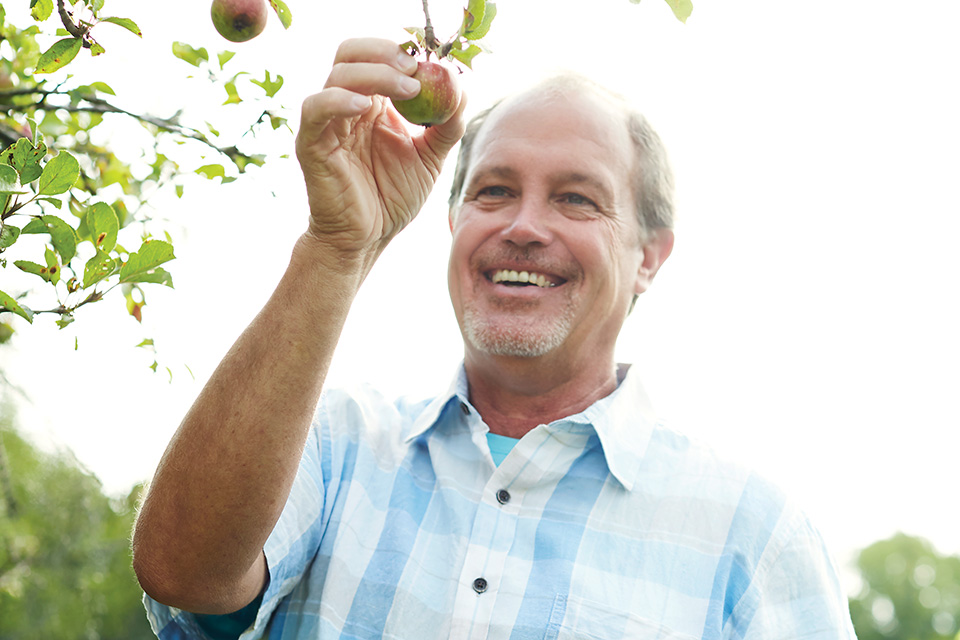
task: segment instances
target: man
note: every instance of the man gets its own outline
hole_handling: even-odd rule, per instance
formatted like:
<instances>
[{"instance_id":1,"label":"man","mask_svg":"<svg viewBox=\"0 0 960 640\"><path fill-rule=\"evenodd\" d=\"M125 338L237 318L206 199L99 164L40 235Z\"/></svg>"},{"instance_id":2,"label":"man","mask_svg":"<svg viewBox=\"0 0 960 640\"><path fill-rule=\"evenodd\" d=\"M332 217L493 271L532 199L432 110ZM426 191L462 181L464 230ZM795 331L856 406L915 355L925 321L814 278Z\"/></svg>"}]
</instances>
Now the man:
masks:
<instances>
[{"instance_id":1,"label":"man","mask_svg":"<svg viewBox=\"0 0 960 640\"><path fill-rule=\"evenodd\" d=\"M307 186L311 220L276 291L212 376L167 449L142 507L134 537L135 567L146 593L151 620L160 637L330 638L853 638L845 600L819 536L797 509L768 484L654 423L638 381L612 359L616 337L637 295L645 291L673 248L671 179L657 135L617 99L581 80L558 80L499 104L473 124L462 146L451 201L450 295L464 338L464 367L448 391L426 402L388 401L369 390L320 392L351 300L385 245L420 210L448 152L464 132L463 103L451 121L412 137L384 98L416 95L415 63L390 42L355 39L342 44L324 90L306 101L296 148Z\"/></svg>"}]
</instances>

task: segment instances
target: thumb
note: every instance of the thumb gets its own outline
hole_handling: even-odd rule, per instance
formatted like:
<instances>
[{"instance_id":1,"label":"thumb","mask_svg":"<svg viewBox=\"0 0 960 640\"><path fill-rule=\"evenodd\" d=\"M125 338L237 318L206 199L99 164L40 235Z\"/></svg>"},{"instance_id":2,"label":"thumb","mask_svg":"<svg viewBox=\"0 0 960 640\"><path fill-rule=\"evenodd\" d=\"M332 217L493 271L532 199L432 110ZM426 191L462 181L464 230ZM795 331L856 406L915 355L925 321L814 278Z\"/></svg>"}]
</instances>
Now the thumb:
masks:
<instances>
[{"instance_id":1,"label":"thumb","mask_svg":"<svg viewBox=\"0 0 960 640\"><path fill-rule=\"evenodd\" d=\"M451 118L442 124L432 126L425 128L417 144L421 147L421 156L426 152L433 156L439 166L450 150L460 139L463 135L466 127L465 112L467 101L465 93L460 90L458 107Z\"/></svg>"}]
</instances>

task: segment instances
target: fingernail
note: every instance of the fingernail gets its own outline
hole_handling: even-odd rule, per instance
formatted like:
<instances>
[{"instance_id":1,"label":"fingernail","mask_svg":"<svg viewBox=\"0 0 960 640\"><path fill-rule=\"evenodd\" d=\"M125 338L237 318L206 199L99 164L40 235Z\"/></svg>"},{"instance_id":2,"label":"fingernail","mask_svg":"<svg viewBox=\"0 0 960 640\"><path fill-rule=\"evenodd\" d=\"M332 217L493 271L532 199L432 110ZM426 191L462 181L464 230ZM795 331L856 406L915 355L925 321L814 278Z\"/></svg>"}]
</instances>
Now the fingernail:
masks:
<instances>
[{"instance_id":1,"label":"fingernail","mask_svg":"<svg viewBox=\"0 0 960 640\"><path fill-rule=\"evenodd\" d=\"M417 95L420 90L420 82L412 77L404 76L400 81L400 88L403 93L413 96Z\"/></svg>"},{"instance_id":2,"label":"fingernail","mask_svg":"<svg viewBox=\"0 0 960 640\"><path fill-rule=\"evenodd\" d=\"M399 70L406 72L413 72L418 67L416 60L402 49L398 55Z\"/></svg>"},{"instance_id":3,"label":"fingernail","mask_svg":"<svg viewBox=\"0 0 960 640\"><path fill-rule=\"evenodd\" d=\"M370 107L371 101L368 96L356 96L352 98L351 103L354 109L359 110L364 110Z\"/></svg>"}]
</instances>

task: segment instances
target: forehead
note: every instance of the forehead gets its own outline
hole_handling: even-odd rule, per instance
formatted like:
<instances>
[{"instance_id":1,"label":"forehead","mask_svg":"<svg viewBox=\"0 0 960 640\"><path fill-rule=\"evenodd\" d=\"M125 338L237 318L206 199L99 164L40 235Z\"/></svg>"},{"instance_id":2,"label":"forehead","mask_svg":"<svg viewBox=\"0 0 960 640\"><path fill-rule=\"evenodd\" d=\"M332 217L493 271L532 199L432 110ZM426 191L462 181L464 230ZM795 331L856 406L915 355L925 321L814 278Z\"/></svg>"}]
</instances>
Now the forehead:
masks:
<instances>
[{"instance_id":1,"label":"forehead","mask_svg":"<svg viewBox=\"0 0 960 640\"><path fill-rule=\"evenodd\" d=\"M554 91L539 95L526 94L505 102L493 110L476 136L468 176L477 172L510 169L516 172L524 169L593 175L606 174L616 188L628 187L634 167L634 158L624 109L604 97Z\"/></svg>"}]
</instances>

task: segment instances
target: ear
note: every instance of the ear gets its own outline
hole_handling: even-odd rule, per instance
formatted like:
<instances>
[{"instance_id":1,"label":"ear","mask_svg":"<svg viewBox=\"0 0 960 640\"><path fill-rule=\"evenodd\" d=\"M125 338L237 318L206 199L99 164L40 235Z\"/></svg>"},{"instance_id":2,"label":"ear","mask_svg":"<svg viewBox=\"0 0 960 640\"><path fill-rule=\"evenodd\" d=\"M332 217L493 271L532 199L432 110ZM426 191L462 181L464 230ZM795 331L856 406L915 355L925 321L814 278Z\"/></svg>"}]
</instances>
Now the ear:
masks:
<instances>
[{"instance_id":1,"label":"ear","mask_svg":"<svg viewBox=\"0 0 960 640\"><path fill-rule=\"evenodd\" d=\"M635 285L635 294L641 294L649 288L660 267L671 254L674 244L675 237L672 229L658 228L649 232L642 248L643 256L637 274L637 279Z\"/></svg>"},{"instance_id":2,"label":"ear","mask_svg":"<svg viewBox=\"0 0 960 640\"><path fill-rule=\"evenodd\" d=\"M448 222L449 228L452 234L453 230L454 220L456 212L455 211L455 207L450 207L448 211Z\"/></svg>"}]
</instances>

